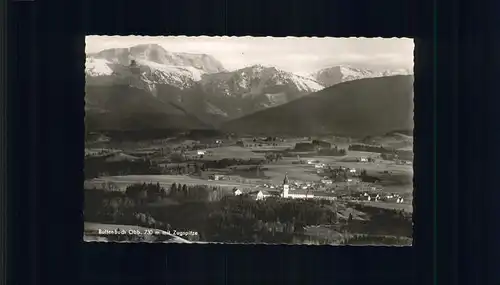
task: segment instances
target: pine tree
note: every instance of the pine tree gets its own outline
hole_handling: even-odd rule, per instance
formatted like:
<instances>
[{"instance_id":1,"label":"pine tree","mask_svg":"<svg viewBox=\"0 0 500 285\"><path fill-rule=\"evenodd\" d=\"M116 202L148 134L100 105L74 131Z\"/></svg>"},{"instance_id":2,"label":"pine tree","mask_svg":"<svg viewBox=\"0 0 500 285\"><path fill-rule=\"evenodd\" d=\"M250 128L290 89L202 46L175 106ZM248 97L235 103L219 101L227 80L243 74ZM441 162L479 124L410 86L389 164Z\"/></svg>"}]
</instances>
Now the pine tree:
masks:
<instances>
[{"instance_id":1,"label":"pine tree","mask_svg":"<svg viewBox=\"0 0 500 285\"><path fill-rule=\"evenodd\" d=\"M174 183L172 185L171 184L170 195L175 197L177 193L177 185L178 184Z\"/></svg>"}]
</instances>

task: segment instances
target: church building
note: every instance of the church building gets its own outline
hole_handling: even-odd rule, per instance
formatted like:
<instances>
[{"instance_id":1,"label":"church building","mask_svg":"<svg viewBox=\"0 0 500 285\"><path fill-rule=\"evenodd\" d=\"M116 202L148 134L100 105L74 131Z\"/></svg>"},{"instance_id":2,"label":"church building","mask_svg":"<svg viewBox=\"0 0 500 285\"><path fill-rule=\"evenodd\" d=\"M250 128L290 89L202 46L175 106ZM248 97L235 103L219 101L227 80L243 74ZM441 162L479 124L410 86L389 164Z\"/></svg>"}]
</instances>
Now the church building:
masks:
<instances>
[{"instance_id":1,"label":"church building","mask_svg":"<svg viewBox=\"0 0 500 285\"><path fill-rule=\"evenodd\" d=\"M281 197L286 198L300 198L304 199L305 198L314 198L314 196L309 190L297 189L291 190L289 185L290 185L289 181L288 176L286 173L285 176L283 183L283 189L281 193Z\"/></svg>"}]
</instances>

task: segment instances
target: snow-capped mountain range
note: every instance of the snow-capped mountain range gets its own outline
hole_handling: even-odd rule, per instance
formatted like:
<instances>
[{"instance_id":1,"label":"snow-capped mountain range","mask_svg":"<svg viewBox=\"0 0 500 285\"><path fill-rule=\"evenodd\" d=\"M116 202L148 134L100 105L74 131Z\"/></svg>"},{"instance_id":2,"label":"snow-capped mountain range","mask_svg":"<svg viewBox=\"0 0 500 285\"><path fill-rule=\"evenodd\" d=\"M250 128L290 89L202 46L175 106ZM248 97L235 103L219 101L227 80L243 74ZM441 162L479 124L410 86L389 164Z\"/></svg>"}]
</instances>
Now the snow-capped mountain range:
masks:
<instances>
[{"instance_id":1,"label":"snow-capped mountain range","mask_svg":"<svg viewBox=\"0 0 500 285\"><path fill-rule=\"evenodd\" d=\"M107 49L100 52L87 55L94 58L102 58L114 63L118 63L122 65L129 65L131 60L142 60L168 66L179 66L192 67L207 73L213 73L226 71L225 70L220 62L210 55L204 54L176 53L167 51L161 46L157 44L143 44L127 48L119 48Z\"/></svg>"},{"instance_id":2,"label":"snow-capped mountain range","mask_svg":"<svg viewBox=\"0 0 500 285\"><path fill-rule=\"evenodd\" d=\"M248 115L264 109L285 104L338 83L369 77L377 77L396 74L408 74L408 71L376 71L340 66L324 69L307 76L303 76L282 70L272 66L255 65L228 72L219 61L210 55L169 52L159 45L153 44L144 44L132 47L109 49L96 53L87 55L85 73L88 92L94 92L87 95L87 110L94 108L102 113L109 109L105 106L115 105L119 98L117 94L121 92L130 96L138 89L137 93L150 94L153 100L158 100L158 106L171 105L185 113L195 117L206 123L216 125L221 122ZM113 95L113 103L98 99L102 92L110 92L113 88L123 90ZM140 104L141 100L128 98L124 101ZM148 106L154 103L148 99ZM128 106L127 113L134 106ZM128 88L125 93L123 88ZM156 113L159 108L154 108Z\"/></svg>"},{"instance_id":3,"label":"snow-capped mountain range","mask_svg":"<svg viewBox=\"0 0 500 285\"><path fill-rule=\"evenodd\" d=\"M371 78L388 76L397 75L410 75L414 73L410 70L406 69L398 69L376 70L364 68L355 68L353 67L340 65L322 69L316 72L312 73L309 77L315 80L321 84L325 87L329 87L339 83L366 78Z\"/></svg>"},{"instance_id":4,"label":"snow-capped mountain range","mask_svg":"<svg viewBox=\"0 0 500 285\"><path fill-rule=\"evenodd\" d=\"M221 72L225 71L221 63L211 56L203 54L173 53L167 51L158 45L153 44L151 45L140 45L129 48L108 49L95 54L88 55L86 61L86 66L87 84L93 85L126 84L155 93L158 84L167 84L182 89L193 87L195 81L200 81L203 74L210 73ZM137 68L130 68L133 60L136 64Z\"/></svg>"},{"instance_id":5,"label":"snow-capped mountain range","mask_svg":"<svg viewBox=\"0 0 500 285\"><path fill-rule=\"evenodd\" d=\"M261 94L273 94L266 91L277 93L276 86L286 86L295 90L300 93L311 93L325 88L314 80L281 70L271 66L255 65L231 72L213 74L206 76L201 80L205 91L210 92L221 92L227 96L251 96Z\"/></svg>"}]
</instances>

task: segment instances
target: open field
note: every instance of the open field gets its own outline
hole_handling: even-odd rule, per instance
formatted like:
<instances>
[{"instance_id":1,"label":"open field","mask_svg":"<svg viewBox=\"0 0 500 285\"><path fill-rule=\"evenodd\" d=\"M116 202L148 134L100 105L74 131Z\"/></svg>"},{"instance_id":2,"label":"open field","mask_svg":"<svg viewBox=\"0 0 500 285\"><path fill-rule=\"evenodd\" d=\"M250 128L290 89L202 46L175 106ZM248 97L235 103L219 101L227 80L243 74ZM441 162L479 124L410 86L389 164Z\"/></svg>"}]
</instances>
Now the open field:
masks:
<instances>
[{"instance_id":1,"label":"open field","mask_svg":"<svg viewBox=\"0 0 500 285\"><path fill-rule=\"evenodd\" d=\"M158 183L165 188L169 188L173 183L191 185L200 185L219 186L219 187L231 189L235 187L248 188L257 188L252 184L245 184L232 181L215 181L180 175L129 175L125 176L117 176L101 177L85 181L86 188L90 189L94 186L98 188L104 183L112 183L118 187L121 191L125 191L126 187L138 183Z\"/></svg>"},{"instance_id":2,"label":"open field","mask_svg":"<svg viewBox=\"0 0 500 285\"><path fill-rule=\"evenodd\" d=\"M201 160L217 160L226 158L230 159L234 158L235 159L243 159L260 158L264 158L264 153L256 153L252 152L249 148L245 148L237 146L225 146L218 148L209 148L204 150L210 151L213 154L206 156Z\"/></svg>"},{"instance_id":3,"label":"open field","mask_svg":"<svg viewBox=\"0 0 500 285\"><path fill-rule=\"evenodd\" d=\"M305 138L289 139L284 142L276 142L277 146L270 146L263 143L260 147L258 140L255 144L249 139L243 139L249 142L245 147L232 145L237 140L225 140L223 146L203 149L210 152L200 159L196 158L197 150L188 150L185 154L195 156L194 160L178 163L185 166L194 162L214 161L224 159L264 159L267 153L277 153L287 150L291 155L274 162L265 162L257 172L255 164L232 165L221 169L207 168L208 173L213 172L224 176L223 180L208 180L206 173L202 178L196 174L184 175L169 174L161 175L119 175L103 176L85 181L85 189L108 189L107 185L111 184L115 190L125 191L128 186L139 183L158 183L163 187L169 189L173 183L191 185L205 185L219 187L231 194L234 187L238 188L245 192L252 190L271 190L263 184L281 185L286 174L291 181L306 183L320 183L324 176L330 175L327 169L324 175L318 173L315 164L320 163L336 168L343 167L359 170L365 170L368 176L380 179L376 182L335 182L329 186L310 191L325 193L332 190L332 195L349 196L364 192L386 194L396 193L405 199L404 203L377 201L360 201L354 202L379 208L401 210L408 212L413 212L412 202L413 184L413 165L398 165L393 161L381 159L379 153L359 151L349 151L343 156L326 156L318 155L314 152L297 152L291 151L297 142L311 142ZM305 243L317 241L332 244L340 244L353 235L343 232L336 228L327 225L307 226L302 237L298 236L298 243ZM338 218L346 220L351 213L354 220L369 221L370 217L364 213L346 206L346 200L341 199L337 204L337 211ZM167 198L147 205L150 210L163 212L178 207L184 208L185 204L174 199ZM176 142L159 144L157 146L171 148L181 145L193 145L193 141L180 141ZM151 144L148 150L142 144L141 147L130 147L128 151L137 152L151 151ZM103 237L86 234L85 240L90 241L103 240ZM361 157L373 157L376 162L358 162ZM168 162L170 158L167 154L160 157L156 155L154 159ZM349 143L339 143L331 142L342 148L347 149ZM133 226L118 225L113 228L121 228L133 229ZM85 228L97 228L91 224ZM298 158L305 163L298 164ZM370 189L373 185L377 190Z\"/></svg>"}]
</instances>

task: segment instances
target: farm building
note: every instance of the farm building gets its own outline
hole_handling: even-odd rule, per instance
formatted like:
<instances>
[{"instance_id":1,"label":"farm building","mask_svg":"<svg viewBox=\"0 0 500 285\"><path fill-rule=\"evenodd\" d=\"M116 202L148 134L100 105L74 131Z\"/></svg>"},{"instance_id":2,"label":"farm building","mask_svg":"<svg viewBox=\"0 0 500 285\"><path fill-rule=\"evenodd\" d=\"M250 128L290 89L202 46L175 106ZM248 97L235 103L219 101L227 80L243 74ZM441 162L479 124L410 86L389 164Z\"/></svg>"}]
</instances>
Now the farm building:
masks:
<instances>
[{"instance_id":1,"label":"farm building","mask_svg":"<svg viewBox=\"0 0 500 285\"><path fill-rule=\"evenodd\" d=\"M266 193L267 195L264 194L264 191L259 190L257 191L252 191L248 193L249 196L256 200L262 200L266 197L270 195L267 193Z\"/></svg>"},{"instance_id":2,"label":"farm building","mask_svg":"<svg viewBox=\"0 0 500 285\"><path fill-rule=\"evenodd\" d=\"M200 177L203 179L212 180L221 180L224 176L220 173L212 171L201 171Z\"/></svg>"},{"instance_id":3,"label":"farm building","mask_svg":"<svg viewBox=\"0 0 500 285\"><path fill-rule=\"evenodd\" d=\"M244 193L239 189L235 188L233 190L233 194L236 196L238 196Z\"/></svg>"},{"instance_id":4,"label":"farm building","mask_svg":"<svg viewBox=\"0 0 500 285\"><path fill-rule=\"evenodd\" d=\"M224 175L218 174L214 174L210 176L209 177L210 180L214 180L216 181L224 179Z\"/></svg>"},{"instance_id":5,"label":"farm building","mask_svg":"<svg viewBox=\"0 0 500 285\"><path fill-rule=\"evenodd\" d=\"M367 201L379 201L381 198L380 194L374 194L364 193L363 196Z\"/></svg>"},{"instance_id":6,"label":"farm building","mask_svg":"<svg viewBox=\"0 0 500 285\"><path fill-rule=\"evenodd\" d=\"M288 191L285 196L285 193L283 193L283 197L286 198L293 198L291 199L297 198L301 199L308 198L314 198L314 194L312 194L312 192L308 190L299 189L295 189L297 190Z\"/></svg>"},{"instance_id":7,"label":"farm building","mask_svg":"<svg viewBox=\"0 0 500 285\"><path fill-rule=\"evenodd\" d=\"M315 193L314 199L325 200L337 200L337 196L336 194L322 191L321 192L317 191Z\"/></svg>"},{"instance_id":8,"label":"farm building","mask_svg":"<svg viewBox=\"0 0 500 285\"><path fill-rule=\"evenodd\" d=\"M206 153L206 151L202 150L198 150L197 153L197 155L205 155Z\"/></svg>"}]
</instances>

